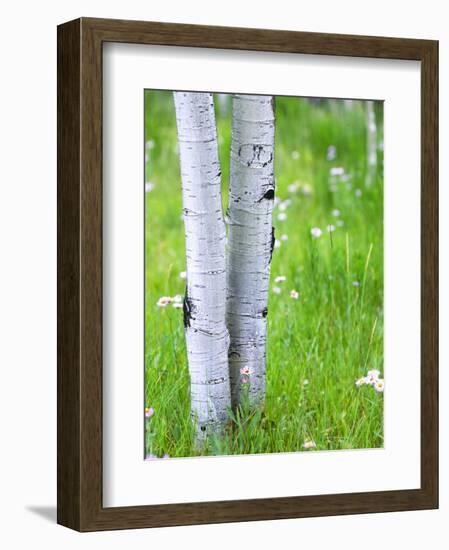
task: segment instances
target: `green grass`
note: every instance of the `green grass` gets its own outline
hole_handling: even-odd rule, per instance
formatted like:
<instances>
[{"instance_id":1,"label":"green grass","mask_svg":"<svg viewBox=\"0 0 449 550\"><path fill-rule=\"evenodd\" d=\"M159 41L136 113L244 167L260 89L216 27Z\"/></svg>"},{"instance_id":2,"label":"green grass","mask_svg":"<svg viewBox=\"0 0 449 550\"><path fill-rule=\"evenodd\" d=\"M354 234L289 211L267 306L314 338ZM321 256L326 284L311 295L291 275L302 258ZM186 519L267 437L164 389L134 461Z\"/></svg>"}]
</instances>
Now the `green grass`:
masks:
<instances>
[{"instance_id":1,"label":"green grass","mask_svg":"<svg viewBox=\"0 0 449 550\"><path fill-rule=\"evenodd\" d=\"M154 408L154 415L146 421L146 452L159 456L181 457L199 455L290 452L303 450L304 441L311 438L316 444L316 450L374 448L383 446L383 395L370 386L356 387L354 382L370 369L383 370L383 200L382 153L379 149L378 180L369 188L365 188L366 154L366 120L363 102L354 102L350 110L340 101L311 102L305 99L278 97L276 103L276 198L291 199L286 221L278 221L279 207L275 208L274 221L277 238L289 235L274 252L271 269L271 286L281 287L280 295L270 290L268 324L267 394L265 408L251 411L246 405L235 415L230 414L229 426L222 438L211 438L202 451L195 449L190 414L189 381L181 309L156 307L159 297L184 294L185 281L178 276L185 266L181 189L174 108L170 92L147 91L146 96L145 121L146 141L153 141L153 148L146 148L146 181L154 182L154 189L146 195L146 297L145 396L146 406ZM223 179L223 203L227 202L231 124L229 110L225 114L215 101ZM341 166L349 176L330 178L330 167ZM328 145L336 146L337 158L330 162L326 157ZM382 104L376 104L379 133L382 134ZM311 237L311 227L319 227L323 232L320 238ZM337 220L344 222L330 234L325 229L330 224L337 225ZM273 279L280 274L286 276L288 281L276 284ZM299 190L289 193L288 185L299 181ZM298 301L289 297L292 289L300 292ZM338 218L331 213L334 209L341 211Z\"/></svg>"}]
</instances>

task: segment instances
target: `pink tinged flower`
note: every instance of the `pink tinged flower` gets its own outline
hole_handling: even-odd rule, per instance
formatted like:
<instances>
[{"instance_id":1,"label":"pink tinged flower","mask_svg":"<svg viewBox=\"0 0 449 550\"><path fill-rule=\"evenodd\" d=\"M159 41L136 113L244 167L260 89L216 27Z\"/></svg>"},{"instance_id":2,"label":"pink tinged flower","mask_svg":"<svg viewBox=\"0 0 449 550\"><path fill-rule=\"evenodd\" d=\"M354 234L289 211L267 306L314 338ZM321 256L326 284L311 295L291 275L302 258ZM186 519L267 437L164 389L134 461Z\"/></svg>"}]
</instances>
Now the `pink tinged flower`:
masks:
<instances>
[{"instance_id":1,"label":"pink tinged flower","mask_svg":"<svg viewBox=\"0 0 449 550\"><path fill-rule=\"evenodd\" d=\"M377 379L373 384L374 389L379 393L384 391L385 384L383 379Z\"/></svg>"},{"instance_id":2,"label":"pink tinged flower","mask_svg":"<svg viewBox=\"0 0 449 550\"><path fill-rule=\"evenodd\" d=\"M157 302L157 306L160 307L165 307L170 304L172 300L171 297L163 296L162 298L161 296Z\"/></svg>"},{"instance_id":3,"label":"pink tinged flower","mask_svg":"<svg viewBox=\"0 0 449 550\"><path fill-rule=\"evenodd\" d=\"M312 237L317 238L319 238L322 234L322 233L321 229L317 227L313 227L311 230L311 233Z\"/></svg>"},{"instance_id":4,"label":"pink tinged flower","mask_svg":"<svg viewBox=\"0 0 449 550\"><path fill-rule=\"evenodd\" d=\"M299 292L298 292L295 290L291 290L290 295L291 298L297 300L299 297Z\"/></svg>"},{"instance_id":5,"label":"pink tinged flower","mask_svg":"<svg viewBox=\"0 0 449 550\"><path fill-rule=\"evenodd\" d=\"M254 370L253 368L246 365L240 369L240 374L243 375L248 376L252 374L253 374Z\"/></svg>"},{"instance_id":6,"label":"pink tinged flower","mask_svg":"<svg viewBox=\"0 0 449 550\"><path fill-rule=\"evenodd\" d=\"M148 418L152 417L154 414L154 409L151 407L146 407L145 410L145 417Z\"/></svg>"},{"instance_id":7,"label":"pink tinged flower","mask_svg":"<svg viewBox=\"0 0 449 550\"><path fill-rule=\"evenodd\" d=\"M307 449L311 449L316 447L316 443L312 440L306 440L303 445L303 448Z\"/></svg>"},{"instance_id":8,"label":"pink tinged flower","mask_svg":"<svg viewBox=\"0 0 449 550\"><path fill-rule=\"evenodd\" d=\"M368 371L367 376L368 383L373 384L379 379L380 371L375 369Z\"/></svg>"}]
</instances>

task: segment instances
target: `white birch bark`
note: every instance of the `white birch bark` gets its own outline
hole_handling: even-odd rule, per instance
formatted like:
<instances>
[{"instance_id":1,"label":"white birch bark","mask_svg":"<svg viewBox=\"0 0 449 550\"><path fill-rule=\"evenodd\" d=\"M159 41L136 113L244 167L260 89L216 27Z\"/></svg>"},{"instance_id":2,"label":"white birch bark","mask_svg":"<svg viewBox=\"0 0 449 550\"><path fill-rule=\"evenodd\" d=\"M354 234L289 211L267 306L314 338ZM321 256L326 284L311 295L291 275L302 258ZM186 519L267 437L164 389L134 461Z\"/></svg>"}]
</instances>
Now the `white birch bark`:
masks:
<instances>
[{"instance_id":1,"label":"white birch bark","mask_svg":"<svg viewBox=\"0 0 449 550\"><path fill-rule=\"evenodd\" d=\"M197 429L197 441L201 442L208 434L221 432L227 420L230 406L230 389L228 359L229 336L225 321L226 291L226 264L225 251L226 231L223 217L221 197L221 174L218 154L215 118L212 93L174 92L180 156L185 231L187 283L184 304L184 319L191 390L191 413Z\"/></svg>"},{"instance_id":2,"label":"white birch bark","mask_svg":"<svg viewBox=\"0 0 449 550\"><path fill-rule=\"evenodd\" d=\"M374 101L367 101L366 104L367 132L367 164L366 185L369 186L373 183L376 175L377 165L377 129L374 105Z\"/></svg>"},{"instance_id":3,"label":"white birch bark","mask_svg":"<svg viewBox=\"0 0 449 550\"><path fill-rule=\"evenodd\" d=\"M227 324L230 335L229 362L231 382L231 398L233 409L240 404L243 387L248 388L250 403L257 404L264 402L266 382L266 332L270 265L274 242L274 230L272 226L272 212L274 201L274 135L275 131L274 100L273 96L235 95L233 99L233 112L229 202L226 220L228 224L227 277Z\"/></svg>"}]
</instances>

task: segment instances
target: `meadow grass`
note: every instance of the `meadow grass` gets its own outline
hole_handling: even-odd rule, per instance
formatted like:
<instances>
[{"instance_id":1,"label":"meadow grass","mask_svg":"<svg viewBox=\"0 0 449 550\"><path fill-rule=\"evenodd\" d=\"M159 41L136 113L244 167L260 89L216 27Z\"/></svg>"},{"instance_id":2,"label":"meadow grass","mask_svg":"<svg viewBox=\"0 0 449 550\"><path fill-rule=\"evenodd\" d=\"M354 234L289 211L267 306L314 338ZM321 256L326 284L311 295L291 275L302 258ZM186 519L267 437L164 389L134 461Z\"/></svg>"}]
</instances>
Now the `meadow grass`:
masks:
<instances>
[{"instance_id":1,"label":"meadow grass","mask_svg":"<svg viewBox=\"0 0 449 550\"><path fill-rule=\"evenodd\" d=\"M190 413L189 380L181 309L156 306L160 296L184 295L185 281L179 275L185 268L185 258L181 190L174 105L171 92L147 91L145 98L146 180L155 186L146 194L145 357L145 404L155 411L146 421L145 444L147 454L173 457L302 451L305 440L315 441L316 450L329 450L383 447L383 395L367 384L357 388L354 382L372 368L383 372L383 203L382 150L378 151L378 173L373 185L366 187L366 117L364 102L322 101L283 97L276 98L276 135L275 168L277 205L274 211L275 234L279 244L273 254L268 312L267 393L264 409L251 410L244 402L241 410L231 415L229 425L223 437L209 439L202 450L195 448ZM216 105L223 184L224 210L227 203L231 129L230 98L220 98ZM379 145L383 139L382 104L376 104ZM336 158L328 161L327 152L330 145L336 147ZM332 167L344 167L344 175L329 175ZM317 239L310 234L315 226L323 231ZM286 276L286 282L274 283L276 276ZM284 211L278 202L292 200ZM299 293L298 300L290 297L292 289ZM282 211L288 216L284 221L277 218ZM333 232L326 231L328 225L336 226Z\"/></svg>"}]
</instances>

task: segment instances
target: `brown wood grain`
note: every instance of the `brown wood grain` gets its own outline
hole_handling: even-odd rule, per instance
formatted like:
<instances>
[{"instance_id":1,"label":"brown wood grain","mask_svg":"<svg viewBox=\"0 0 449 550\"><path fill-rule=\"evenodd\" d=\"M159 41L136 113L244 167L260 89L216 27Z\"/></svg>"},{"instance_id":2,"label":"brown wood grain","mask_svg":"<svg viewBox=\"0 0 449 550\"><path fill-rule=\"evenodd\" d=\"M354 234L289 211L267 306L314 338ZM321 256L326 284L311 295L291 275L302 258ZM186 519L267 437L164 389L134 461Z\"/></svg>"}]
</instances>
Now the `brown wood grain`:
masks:
<instances>
[{"instance_id":1,"label":"brown wood grain","mask_svg":"<svg viewBox=\"0 0 449 550\"><path fill-rule=\"evenodd\" d=\"M426 509L438 507L438 174L438 45L436 41L251 29L83 18L58 26L58 523L80 531L165 526ZM413 60L421 61L422 126L421 243L421 489L410 490L163 505L104 508L102 502L102 45L105 41L194 47Z\"/></svg>"}]
</instances>

